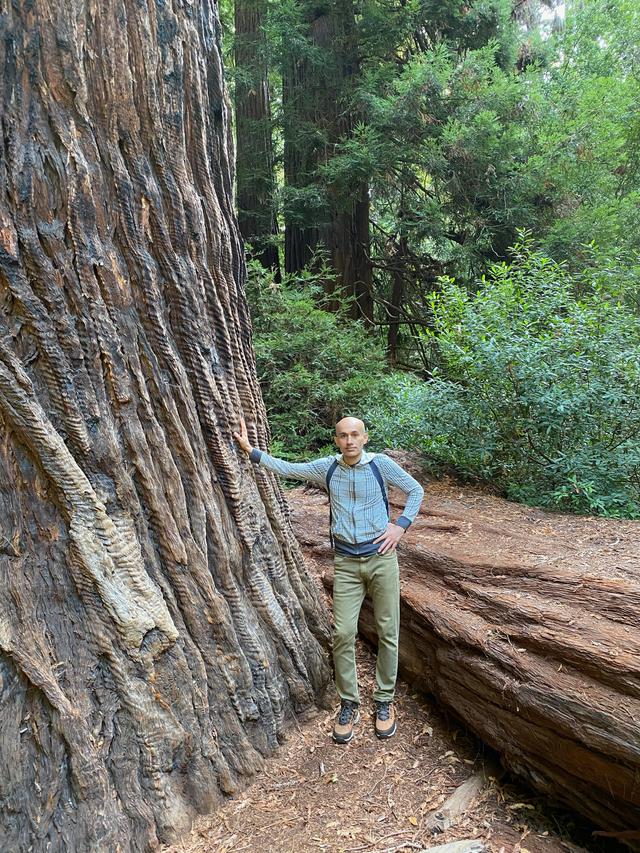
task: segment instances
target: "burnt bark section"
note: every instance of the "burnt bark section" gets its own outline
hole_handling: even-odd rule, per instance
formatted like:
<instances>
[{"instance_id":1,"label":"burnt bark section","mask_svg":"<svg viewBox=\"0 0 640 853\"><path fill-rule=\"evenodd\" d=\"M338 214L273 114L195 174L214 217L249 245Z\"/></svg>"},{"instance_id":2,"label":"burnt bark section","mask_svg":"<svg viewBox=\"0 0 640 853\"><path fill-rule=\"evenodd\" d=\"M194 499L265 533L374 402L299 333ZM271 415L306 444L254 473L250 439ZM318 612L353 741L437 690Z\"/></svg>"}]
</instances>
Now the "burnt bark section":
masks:
<instances>
[{"instance_id":1,"label":"burnt bark section","mask_svg":"<svg viewBox=\"0 0 640 853\"><path fill-rule=\"evenodd\" d=\"M194 812L212 810L224 793L233 793L277 744L288 712L314 704L327 682L326 617L290 528L286 503L273 478L251 466L231 435L243 411L256 445L269 438L251 350L251 328L243 293L244 268L232 203L229 108L223 86L218 23L213 3L58 0L16 0L2 4L0 54L3 84L0 153L0 781L0 836L3 851L144 851L184 830Z\"/></svg>"},{"instance_id":2,"label":"burnt bark section","mask_svg":"<svg viewBox=\"0 0 640 853\"><path fill-rule=\"evenodd\" d=\"M265 0L235 0L235 21L234 48L236 71L235 88L236 166L236 193L239 227L244 240L251 244L253 256L265 267L275 270L276 280L280 279L278 248L274 240L278 233L275 211L275 184L271 113L269 92L266 36L264 30Z\"/></svg>"},{"instance_id":3,"label":"burnt bark section","mask_svg":"<svg viewBox=\"0 0 640 853\"><path fill-rule=\"evenodd\" d=\"M359 73L357 32L353 4L342 0L321 4L306 4L306 53L302 56L299 38L286 54L283 82L285 180L289 190L301 189L300 198L311 189L310 200L298 202L297 217L286 216L285 225L285 270L291 274L308 265L315 251L323 248L336 279L327 281L326 288L330 296L336 286L353 299L352 316L371 321L373 317L372 274L370 261L369 196L366 182L350 188L348 196L337 187L323 181L319 169L331 160L339 142L350 137L359 118L352 104L353 92ZM319 191L325 195L322 206L316 196Z\"/></svg>"},{"instance_id":4,"label":"burnt bark section","mask_svg":"<svg viewBox=\"0 0 640 853\"><path fill-rule=\"evenodd\" d=\"M640 822L640 576L637 565L640 529L636 523L586 519L562 529L563 518L528 508L511 508L502 527L466 501L466 507L449 502L450 509L431 508L430 498L403 543L400 553L401 581L400 667L405 679L435 696L501 755L502 763L536 788L585 815L598 827L639 846L633 834ZM297 497L293 525L308 556L319 564L327 588L332 584L331 556L326 544L326 497ZM360 619L360 634L375 643L376 637L371 607L366 602ZM508 503L493 498L497 516ZM392 500L392 518L403 504ZM585 537L575 528L582 523Z\"/></svg>"}]
</instances>

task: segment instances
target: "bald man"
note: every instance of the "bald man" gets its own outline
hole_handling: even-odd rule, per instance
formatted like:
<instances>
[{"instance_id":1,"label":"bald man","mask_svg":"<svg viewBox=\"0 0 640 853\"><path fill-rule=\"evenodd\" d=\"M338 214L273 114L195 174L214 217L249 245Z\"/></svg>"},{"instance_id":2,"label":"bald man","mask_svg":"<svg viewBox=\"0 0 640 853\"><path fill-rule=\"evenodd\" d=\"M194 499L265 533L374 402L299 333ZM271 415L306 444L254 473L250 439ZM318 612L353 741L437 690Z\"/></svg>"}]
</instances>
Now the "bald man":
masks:
<instances>
[{"instance_id":1,"label":"bald man","mask_svg":"<svg viewBox=\"0 0 640 853\"><path fill-rule=\"evenodd\" d=\"M393 704L397 674L399 618L399 572L396 547L418 513L424 492L421 485L387 455L364 452L369 438L363 421L353 417L345 417L336 424L334 441L341 453L304 463L289 463L250 446L244 420L234 437L253 462L282 476L316 483L328 490L330 502L330 532L334 553L333 608L334 612L333 653L336 687L342 703L331 734L335 743L346 744L354 737L354 726L358 723L360 703L355 658L355 640L361 606L366 594L372 598L378 641L375 700L375 734L383 740L396 734L397 726ZM394 523L390 521L387 494L388 484L400 488L407 496L406 507Z\"/></svg>"}]
</instances>

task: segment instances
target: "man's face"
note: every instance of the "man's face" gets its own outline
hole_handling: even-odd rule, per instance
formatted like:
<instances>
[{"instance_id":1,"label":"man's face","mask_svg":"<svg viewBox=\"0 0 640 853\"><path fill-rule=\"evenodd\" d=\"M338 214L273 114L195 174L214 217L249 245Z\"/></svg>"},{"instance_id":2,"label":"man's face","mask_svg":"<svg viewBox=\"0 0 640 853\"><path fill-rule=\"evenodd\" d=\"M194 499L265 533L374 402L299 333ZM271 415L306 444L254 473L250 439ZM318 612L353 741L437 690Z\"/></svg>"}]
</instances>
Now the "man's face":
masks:
<instances>
[{"instance_id":1,"label":"man's face","mask_svg":"<svg viewBox=\"0 0 640 853\"><path fill-rule=\"evenodd\" d=\"M354 464L359 461L364 446L368 441L368 436L363 422L356 418L344 418L336 424L335 442L338 448L341 452L345 461L349 464Z\"/></svg>"}]
</instances>

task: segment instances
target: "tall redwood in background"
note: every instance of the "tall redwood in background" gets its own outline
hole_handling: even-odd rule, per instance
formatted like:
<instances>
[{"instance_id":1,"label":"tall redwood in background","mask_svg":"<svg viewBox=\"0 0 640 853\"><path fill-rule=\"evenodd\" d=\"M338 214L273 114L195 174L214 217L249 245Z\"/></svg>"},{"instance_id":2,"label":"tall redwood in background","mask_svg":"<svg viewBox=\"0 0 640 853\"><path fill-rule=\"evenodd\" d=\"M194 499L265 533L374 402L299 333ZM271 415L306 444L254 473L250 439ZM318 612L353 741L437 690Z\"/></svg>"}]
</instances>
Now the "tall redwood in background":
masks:
<instances>
[{"instance_id":1,"label":"tall redwood in background","mask_svg":"<svg viewBox=\"0 0 640 853\"><path fill-rule=\"evenodd\" d=\"M266 13L266 0L236 0L234 7L235 32L234 37L234 53L236 69L235 89L236 161L236 194L239 228L244 239L251 244L253 253L264 267L273 269L279 281L280 274L278 249L275 241L278 233L275 202L276 191L267 59L267 40L264 28Z\"/></svg>"},{"instance_id":2,"label":"tall redwood in background","mask_svg":"<svg viewBox=\"0 0 640 853\"><path fill-rule=\"evenodd\" d=\"M352 102L360 74L358 39L354 7L352 0L331 0L320 4L302 0L298 4L304 32L285 46L283 53L284 172L286 186L291 197L310 195L305 205L300 203L295 215L285 213L285 272L295 273L307 266L318 249L324 250L335 280L326 282L326 290L330 295L336 286L352 300L351 315L373 321L372 271L370 259L369 204L368 183L363 181L347 195L329 182L321 188L324 195L321 209L314 210L313 205L318 203L319 175L322 167L330 162L339 143L350 137L360 117Z\"/></svg>"},{"instance_id":3,"label":"tall redwood in background","mask_svg":"<svg viewBox=\"0 0 640 853\"><path fill-rule=\"evenodd\" d=\"M244 411L255 443L266 444L267 430L251 352L250 325L242 290L243 264L232 206L229 112L222 81L218 22L212 0L148 2L133 0L2 0L0 55L2 82L0 181L0 802L0 836L4 850L90 851L144 850L184 829L193 811L212 809L223 792L232 792L275 746L287 712L313 704L327 682L325 614L290 530L282 494L267 474L252 469L230 434Z\"/></svg>"}]
</instances>

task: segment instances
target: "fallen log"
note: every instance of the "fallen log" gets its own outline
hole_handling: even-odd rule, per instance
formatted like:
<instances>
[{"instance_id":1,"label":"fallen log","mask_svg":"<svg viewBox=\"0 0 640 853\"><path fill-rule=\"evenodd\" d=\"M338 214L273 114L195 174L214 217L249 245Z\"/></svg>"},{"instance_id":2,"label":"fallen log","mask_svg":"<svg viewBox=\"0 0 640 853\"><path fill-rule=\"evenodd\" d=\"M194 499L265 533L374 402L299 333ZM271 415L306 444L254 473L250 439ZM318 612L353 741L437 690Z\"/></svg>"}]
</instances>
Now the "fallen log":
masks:
<instances>
[{"instance_id":1,"label":"fallen log","mask_svg":"<svg viewBox=\"0 0 640 853\"><path fill-rule=\"evenodd\" d=\"M500 755L503 765L555 800L565 803L602 829L640 850L637 834L640 818L640 522L555 515L457 487L437 484L430 486L420 515L404 539L400 550L401 580L400 670L405 679L436 697ZM327 495L297 488L290 502L295 530L311 565L316 567L329 591L332 584L332 562L327 540ZM375 643L373 615L367 598L360 617L360 634ZM391 494L392 515L401 511L401 497Z\"/></svg>"}]
</instances>

